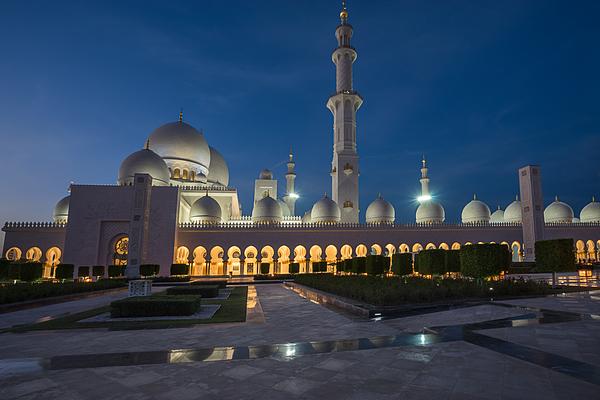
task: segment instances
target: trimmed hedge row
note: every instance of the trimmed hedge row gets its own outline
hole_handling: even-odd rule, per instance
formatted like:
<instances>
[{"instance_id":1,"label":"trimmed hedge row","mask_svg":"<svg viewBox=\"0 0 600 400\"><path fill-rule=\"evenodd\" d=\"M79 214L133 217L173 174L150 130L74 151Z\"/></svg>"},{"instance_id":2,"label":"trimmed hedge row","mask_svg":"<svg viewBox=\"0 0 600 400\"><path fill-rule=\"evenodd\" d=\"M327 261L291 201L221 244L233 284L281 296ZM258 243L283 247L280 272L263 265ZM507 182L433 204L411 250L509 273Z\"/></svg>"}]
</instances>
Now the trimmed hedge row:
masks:
<instances>
[{"instance_id":1,"label":"trimmed hedge row","mask_svg":"<svg viewBox=\"0 0 600 400\"><path fill-rule=\"evenodd\" d=\"M184 276L189 275L189 266L186 264L172 264L170 270L170 275L173 276Z\"/></svg>"},{"instance_id":2,"label":"trimmed hedge row","mask_svg":"<svg viewBox=\"0 0 600 400\"><path fill-rule=\"evenodd\" d=\"M511 256L508 247L504 245L487 243L485 244L475 244L464 246L460 249L460 262L462 275L475 278L483 278L491 276L498 275L503 271L507 271L511 263Z\"/></svg>"},{"instance_id":3,"label":"trimmed hedge row","mask_svg":"<svg viewBox=\"0 0 600 400\"><path fill-rule=\"evenodd\" d=\"M571 272L577 270L573 239L556 239L554 240L549 240L537 241L535 244L535 252L536 260L534 272Z\"/></svg>"},{"instance_id":4,"label":"trimmed hedge row","mask_svg":"<svg viewBox=\"0 0 600 400\"><path fill-rule=\"evenodd\" d=\"M214 285L218 286L219 289L223 289L226 288L228 281L225 279L213 279L211 280L204 280L192 281L190 284L194 286L207 286Z\"/></svg>"},{"instance_id":5,"label":"trimmed hedge row","mask_svg":"<svg viewBox=\"0 0 600 400\"><path fill-rule=\"evenodd\" d=\"M168 288L166 291L166 295L198 295L204 298L211 298L218 297L219 291L219 285L195 285L193 286L180 286Z\"/></svg>"},{"instance_id":6,"label":"trimmed hedge row","mask_svg":"<svg viewBox=\"0 0 600 400\"><path fill-rule=\"evenodd\" d=\"M260 263L260 273L265 275L270 273L270 263Z\"/></svg>"},{"instance_id":7,"label":"trimmed hedge row","mask_svg":"<svg viewBox=\"0 0 600 400\"><path fill-rule=\"evenodd\" d=\"M393 274L398 276L402 276L409 275L413 273L412 259L412 253L396 253L392 255L392 264L391 269Z\"/></svg>"},{"instance_id":8,"label":"trimmed hedge row","mask_svg":"<svg viewBox=\"0 0 600 400\"><path fill-rule=\"evenodd\" d=\"M5 304L50 297L67 295L71 294L95 291L123 287L127 285L125 281L119 280L113 280L103 279L96 282L81 283L77 282L59 283L44 282L40 283L23 283L0 285L0 304Z\"/></svg>"},{"instance_id":9,"label":"trimmed hedge row","mask_svg":"<svg viewBox=\"0 0 600 400\"><path fill-rule=\"evenodd\" d=\"M365 268L365 272L369 275L382 275L387 271L389 263L389 259L381 255L369 255L366 257Z\"/></svg>"},{"instance_id":10,"label":"trimmed hedge row","mask_svg":"<svg viewBox=\"0 0 600 400\"><path fill-rule=\"evenodd\" d=\"M296 262L294 262L289 264L289 270L290 274L295 274L299 273L300 269L300 264Z\"/></svg>"},{"instance_id":11,"label":"trimmed hedge row","mask_svg":"<svg viewBox=\"0 0 600 400\"><path fill-rule=\"evenodd\" d=\"M171 296L149 296L131 297L110 303L111 317L115 318L124 317L143 317L166 316L185 316L194 314L200 309L201 303L201 297L193 295L175 295Z\"/></svg>"},{"instance_id":12,"label":"trimmed hedge row","mask_svg":"<svg viewBox=\"0 0 600 400\"><path fill-rule=\"evenodd\" d=\"M150 277L157 276L160 272L160 265L156 264L144 264L140 265L139 270L140 276L145 277Z\"/></svg>"},{"instance_id":13,"label":"trimmed hedge row","mask_svg":"<svg viewBox=\"0 0 600 400\"><path fill-rule=\"evenodd\" d=\"M325 261L320 261L316 262L312 262L312 272L314 273L323 272L327 272L327 262Z\"/></svg>"}]
</instances>

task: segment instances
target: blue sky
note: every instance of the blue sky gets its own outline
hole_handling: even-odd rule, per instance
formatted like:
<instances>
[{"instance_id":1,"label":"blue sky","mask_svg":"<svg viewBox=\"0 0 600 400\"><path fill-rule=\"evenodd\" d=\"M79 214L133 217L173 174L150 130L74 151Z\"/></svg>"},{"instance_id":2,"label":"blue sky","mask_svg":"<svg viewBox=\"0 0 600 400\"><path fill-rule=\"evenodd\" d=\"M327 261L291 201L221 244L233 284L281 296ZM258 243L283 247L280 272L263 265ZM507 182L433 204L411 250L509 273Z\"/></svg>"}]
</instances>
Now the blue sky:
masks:
<instances>
[{"instance_id":1,"label":"blue sky","mask_svg":"<svg viewBox=\"0 0 600 400\"><path fill-rule=\"evenodd\" d=\"M329 57L336 44L334 36L340 6L338 1L179 1L57 2L4 0L0 5L0 141L3 151L3 183L0 198L0 220L49 220L54 203L64 195L70 183L114 183L120 161L128 154L142 147L148 134L159 125L176 119L181 106L187 122L204 130L207 141L226 157L245 212L250 212L253 181L263 167L273 169L283 185L284 164L290 143L296 152L300 212L309 208L330 186L329 172L332 148L332 118L324 103L335 88L334 67ZM504 208L517 194L517 168L529 163L542 165L544 195L548 203L557 194L578 212L594 194L600 196L600 78L600 23L600 1L384 1L350 0L350 21L355 29L353 44L359 53L353 82L366 101L358 114L358 146L361 159L361 211L379 192L395 205L398 222L413 221L422 152L429 160L432 190L445 207L448 221L458 221L462 207L475 193L493 208L499 203Z\"/></svg>"}]
</instances>

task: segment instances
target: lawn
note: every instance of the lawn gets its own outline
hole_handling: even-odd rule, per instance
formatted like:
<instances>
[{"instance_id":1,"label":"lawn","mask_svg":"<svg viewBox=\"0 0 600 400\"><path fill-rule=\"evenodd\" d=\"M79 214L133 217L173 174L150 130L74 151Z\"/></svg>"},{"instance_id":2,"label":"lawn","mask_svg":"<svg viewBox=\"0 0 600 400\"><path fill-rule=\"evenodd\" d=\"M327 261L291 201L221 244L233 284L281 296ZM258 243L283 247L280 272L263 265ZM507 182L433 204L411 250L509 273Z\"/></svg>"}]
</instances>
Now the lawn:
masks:
<instances>
[{"instance_id":1,"label":"lawn","mask_svg":"<svg viewBox=\"0 0 600 400\"><path fill-rule=\"evenodd\" d=\"M111 330L161 329L188 327L200 324L205 324L239 322L245 322L246 318L247 294L248 287L244 286L234 287L228 299L224 300L202 299L202 305L213 304L220 304L221 306L214 316L210 319L166 320L144 321L121 321L89 322L77 322L110 311L109 305L51 320L35 324L16 326L0 332L24 332L40 330L48 330L94 328L107 328Z\"/></svg>"}]
</instances>

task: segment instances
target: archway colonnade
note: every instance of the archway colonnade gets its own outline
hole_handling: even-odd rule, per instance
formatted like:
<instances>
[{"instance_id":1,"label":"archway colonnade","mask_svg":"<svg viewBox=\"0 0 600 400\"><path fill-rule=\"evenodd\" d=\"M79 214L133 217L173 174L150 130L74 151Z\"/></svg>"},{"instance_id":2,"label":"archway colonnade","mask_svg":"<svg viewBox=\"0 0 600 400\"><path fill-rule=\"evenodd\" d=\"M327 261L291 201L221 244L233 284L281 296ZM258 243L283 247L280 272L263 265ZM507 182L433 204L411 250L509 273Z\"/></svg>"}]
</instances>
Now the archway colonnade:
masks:
<instances>
[{"instance_id":1,"label":"archway colonnade","mask_svg":"<svg viewBox=\"0 0 600 400\"><path fill-rule=\"evenodd\" d=\"M61 262L62 250L57 246L52 246L44 251L39 247L35 246L31 247L24 251L18 247L15 246L8 248L3 257L10 261L15 261L38 262L43 263L44 268L43 273L43 278L50 278L54 276L55 267Z\"/></svg>"}]
</instances>

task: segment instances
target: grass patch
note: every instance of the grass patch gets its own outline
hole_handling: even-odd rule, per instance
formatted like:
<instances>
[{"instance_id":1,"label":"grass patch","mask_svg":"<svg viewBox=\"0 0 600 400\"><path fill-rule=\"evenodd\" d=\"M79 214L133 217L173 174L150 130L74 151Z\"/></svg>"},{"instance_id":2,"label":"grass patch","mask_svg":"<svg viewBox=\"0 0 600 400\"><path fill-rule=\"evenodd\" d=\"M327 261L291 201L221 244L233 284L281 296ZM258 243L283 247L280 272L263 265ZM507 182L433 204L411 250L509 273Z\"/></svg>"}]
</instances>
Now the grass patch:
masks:
<instances>
[{"instance_id":1,"label":"grass patch","mask_svg":"<svg viewBox=\"0 0 600 400\"><path fill-rule=\"evenodd\" d=\"M108 305L63 317L35 324L17 326L0 331L1 332L12 332L17 333L22 332L46 330L77 329L103 328L111 330L161 329L189 327L200 324L245 322L246 318L247 294L248 288L245 286L231 288L233 289L228 299L223 300L209 299L202 299L202 305L213 304L220 304L221 306L212 318L201 320L197 319L181 320L130 321L81 322L80 321L103 313L110 312L110 306Z\"/></svg>"}]
</instances>

